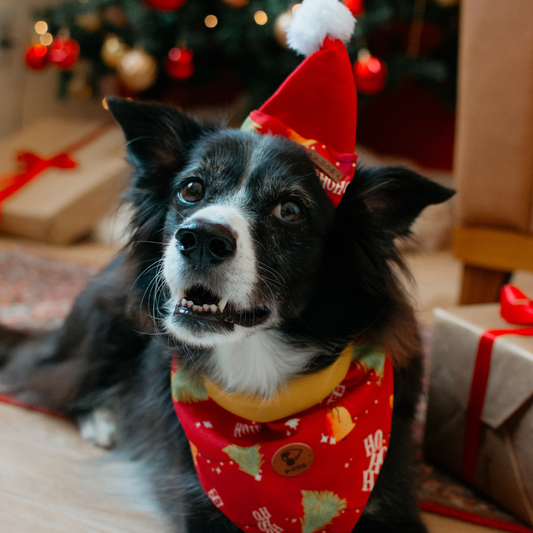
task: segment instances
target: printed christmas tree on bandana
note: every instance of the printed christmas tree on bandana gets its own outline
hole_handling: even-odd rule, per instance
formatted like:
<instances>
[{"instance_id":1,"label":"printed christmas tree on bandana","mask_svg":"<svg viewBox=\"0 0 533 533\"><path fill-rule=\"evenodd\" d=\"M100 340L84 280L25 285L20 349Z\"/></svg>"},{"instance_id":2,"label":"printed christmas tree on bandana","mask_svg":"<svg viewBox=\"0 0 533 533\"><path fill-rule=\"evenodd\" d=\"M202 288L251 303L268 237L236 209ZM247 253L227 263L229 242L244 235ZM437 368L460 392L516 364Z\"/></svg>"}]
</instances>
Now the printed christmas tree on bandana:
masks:
<instances>
[{"instance_id":1,"label":"printed christmas tree on bandana","mask_svg":"<svg viewBox=\"0 0 533 533\"><path fill-rule=\"evenodd\" d=\"M239 464L240 469L253 477L259 481L261 480L260 469L263 464L263 456L259 451L261 446L257 445L245 448L235 445L231 445L224 448L223 451Z\"/></svg>"},{"instance_id":2,"label":"printed christmas tree on bandana","mask_svg":"<svg viewBox=\"0 0 533 533\"><path fill-rule=\"evenodd\" d=\"M346 509L346 500L342 499L331 491L302 491L302 504L304 508L304 517L300 520L302 525L302 533L313 533L323 528L330 523L335 517L339 516L341 510Z\"/></svg>"},{"instance_id":3,"label":"printed christmas tree on bandana","mask_svg":"<svg viewBox=\"0 0 533 533\"><path fill-rule=\"evenodd\" d=\"M188 403L203 401L208 400L208 395L202 378L196 374L192 374L186 369L180 367L173 375L171 384L173 400Z\"/></svg>"}]
</instances>

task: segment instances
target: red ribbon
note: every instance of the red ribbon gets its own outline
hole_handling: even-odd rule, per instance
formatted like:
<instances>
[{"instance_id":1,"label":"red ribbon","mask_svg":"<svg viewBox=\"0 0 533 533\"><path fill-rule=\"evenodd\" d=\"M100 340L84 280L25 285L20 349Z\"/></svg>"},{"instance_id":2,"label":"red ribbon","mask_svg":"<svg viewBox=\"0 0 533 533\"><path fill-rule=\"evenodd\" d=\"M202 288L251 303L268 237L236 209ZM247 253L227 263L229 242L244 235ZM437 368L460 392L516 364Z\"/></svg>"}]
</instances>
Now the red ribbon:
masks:
<instances>
[{"instance_id":1,"label":"red ribbon","mask_svg":"<svg viewBox=\"0 0 533 533\"><path fill-rule=\"evenodd\" d=\"M68 154L64 153L59 154L49 159L41 157L31 152L22 152L17 155L17 159L23 166L22 171L14 174L8 174L0 177L0 210L4 201L14 194L30 181L49 168L53 167L67 169L71 169L76 167L76 163Z\"/></svg>"},{"instance_id":2,"label":"red ribbon","mask_svg":"<svg viewBox=\"0 0 533 533\"><path fill-rule=\"evenodd\" d=\"M493 343L499 336L510 335L533 336L533 327L528 328L496 329L485 331L482 335L478 347L470 391L470 395L466 413L466 423L464 439L462 470L463 477L470 483L474 484L478 456L481 427L481 418L489 376ZM517 288L511 285L505 285L502 289L500 296L500 312L503 319L510 323L525 325L533 325L533 301Z\"/></svg>"}]
</instances>

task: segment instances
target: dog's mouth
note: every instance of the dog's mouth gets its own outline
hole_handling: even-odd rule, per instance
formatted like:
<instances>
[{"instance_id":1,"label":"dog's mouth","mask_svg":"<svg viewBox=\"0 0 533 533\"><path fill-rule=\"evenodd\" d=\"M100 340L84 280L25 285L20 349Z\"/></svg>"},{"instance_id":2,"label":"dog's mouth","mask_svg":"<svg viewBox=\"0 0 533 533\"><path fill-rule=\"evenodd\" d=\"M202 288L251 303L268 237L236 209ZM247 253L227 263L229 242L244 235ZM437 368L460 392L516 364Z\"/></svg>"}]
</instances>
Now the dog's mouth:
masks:
<instances>
[{"instance_id":1,"label":"dog's mouth","mask_svg":"<svg viewBox=\"0 0 533 533\"><path fill-rule=\"evenodd\" d=\"M181 315L209 321L216 321L227 324L236 324L245 327L250 327L259 325L265 321L271 312L265 307L256 307L249 309L244 309L234 305L225 298L221 298L205 287L197 285L190 289L178 291L178 295L179 301L174 310L174 315Z\"/></svg>"}]
</instances>

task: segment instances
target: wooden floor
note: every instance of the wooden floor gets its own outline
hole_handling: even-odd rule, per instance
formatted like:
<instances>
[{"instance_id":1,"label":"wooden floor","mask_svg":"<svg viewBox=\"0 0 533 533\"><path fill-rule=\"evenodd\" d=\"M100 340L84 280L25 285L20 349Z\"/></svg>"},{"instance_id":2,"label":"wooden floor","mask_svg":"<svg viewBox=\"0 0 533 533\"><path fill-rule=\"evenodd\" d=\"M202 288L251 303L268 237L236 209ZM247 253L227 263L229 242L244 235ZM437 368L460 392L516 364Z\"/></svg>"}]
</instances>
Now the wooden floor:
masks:
<instances>
[{"instance_id":1,"label":"wooden floor","mask_svg":"<svg viewBox=\"0 0 533 533\"><path fill-rule=\"evenodd\" d=\"M166 528L151 506L148 495L136 481L117 483L119 479L133 475L127 468L105 460L105 453L84 442L73 425L63 420L0 403L0 532L6 533L164 533ZM410 255L407 261L414 273L416 284L412 289L420 320L427 323L431 323L431 309L436 306L454 305L459 295L460 265L447 251L421 255ZM91 243L61 248L37 245L36 249L68 260L105 264L114 253L113 249ZM431 533L488 533L494 530L424 512L424 518ZM520 282L525 289L533 288L533 274L520 274ZM0 252L20 243L0 238Z\"/></svg>"}]
</instances>

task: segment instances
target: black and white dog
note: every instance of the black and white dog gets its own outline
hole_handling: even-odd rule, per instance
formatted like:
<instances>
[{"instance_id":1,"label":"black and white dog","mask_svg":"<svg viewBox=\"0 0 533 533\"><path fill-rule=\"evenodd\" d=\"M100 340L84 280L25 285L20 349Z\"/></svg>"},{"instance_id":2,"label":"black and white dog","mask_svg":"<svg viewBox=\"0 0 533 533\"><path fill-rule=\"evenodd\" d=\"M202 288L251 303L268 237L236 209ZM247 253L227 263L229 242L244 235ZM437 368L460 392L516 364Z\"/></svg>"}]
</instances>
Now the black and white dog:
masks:
<instances>
[{"instance_id":1,"label":"black and white dog","mask_svg":"<svg viewBox=\"0 0 533 533\"><path fill-rule=\"evenodd\" d=\"M411 425L420 388L421 366L419 340L412 310L399 283L397 266L402 266L394 239L408 235L411 224L425 206L446 201L454 193L401 167L359 169L337 209L331 204L303 147L286 139L206 126L168 106L108 98L109 109L124 130L133 176L126 198L134 207L131 240L121 253L81 294L61 329L32 335L3 329L0 334L3 389L25 400L58 410L84 421L85 431L95 421L91 414L106 407L116 414L118 446L131 457L147 461L155 493L177 533L240 531L209 500L198 483L186 438L174 413L169 382L171 354L178 354L180 364L203 374L230 392L248 392L268 398L292 378L317 372L331 365L350 341L361 334L387 348L395 367L395 400L390 447L374 490L354 532L424 532L415 501L411 444Z\"/></svg>"}]
</instances>

